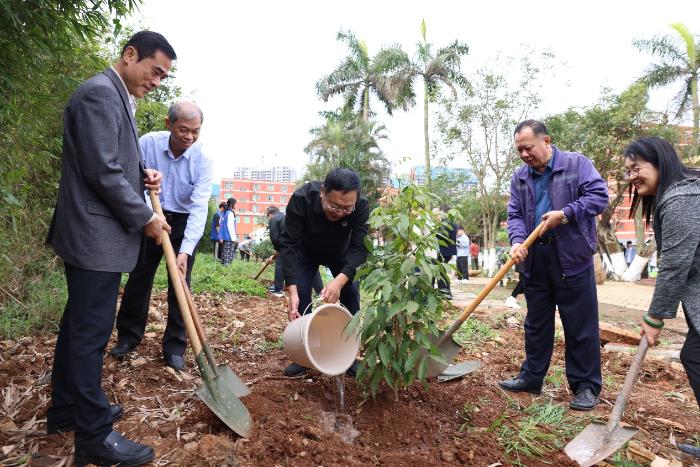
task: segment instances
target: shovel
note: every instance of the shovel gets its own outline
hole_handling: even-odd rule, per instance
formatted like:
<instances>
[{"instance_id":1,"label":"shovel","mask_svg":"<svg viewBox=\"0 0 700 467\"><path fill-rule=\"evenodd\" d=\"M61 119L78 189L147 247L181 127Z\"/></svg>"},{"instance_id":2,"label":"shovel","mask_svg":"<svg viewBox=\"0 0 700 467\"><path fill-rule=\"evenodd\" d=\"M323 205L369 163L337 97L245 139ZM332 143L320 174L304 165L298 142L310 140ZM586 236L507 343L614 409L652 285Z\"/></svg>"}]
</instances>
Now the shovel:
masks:
<instances>
[{"instance_id":1,"label":"shovel","mask_svg":"<svg viewBox=\"0 0 700 467\"><path fill-rule=\"evenodd\" d=\"M448 364L458 355L462 348L457 342L452 339L452 335L459 329L464 322L505 275L515 262L514 258L510 258L491 279L481 292L465 308L455 322L451 325L449 329L441 334L435 343L436 347L442 352L444 362L440 362L434 358L428 358L428 366L427 377L430 378L439 376L448 368ZM529 248L540 235L546 221L542 221L533 231L522 244L520 248ZM466 374L478 368L475 364Z\"/></svg>"},{"instance_id":2,"label":"shovel","mask_svg":"<svg viewBox=\"0 0 700 467\"><path fill-rule=\"evenodd\" d=\"M196 392L200 399L211 409L213 413L235 432L246 439L252 431L252 420L248 411L232 389L217 370L208 363L190 311L185 293L176 263L175 254L168 234L164 231L162 235L162 244L166 259L168 272L177 298L178 303L195 358L204 383ZM159 199L154 191L150 191L151 204L158 215L163 215Z\"/></svg>"},{"instance_id":3,"label":"shovel","mask_svg":"<svg viewBox=\"0 0 700 467\"><path fill-rule=\"evenodd\" d=\"M188 286L182 273L180 272L180 279L184 291L197 333L214 378L221 377L233 391L236 396L240 398L250 394L250 390L245 384L232 370L228 365L223 364L219 365L216 360L214 354L206 336L197 310L195 306Z\"/></svg>"},{"instance_id":4,"label":"shovel","mask_svg":"<svg viewBox=\"0 0 700 467\"><path fill-rule=\"evenodd\" d=\"M639 429L632 427L620 426L620 421L633 386L637 378L648 347L648 342L645 335L641 340L633 362L626 376L623 387L617 398L607 425L600 423L591 423L578 435L565 446L564 451L569 457L585 467L591 466L607 458L615 452L637 433Z\"/></svg>"},{"instance_id":5,"label":"shovel","mask_svg":"<svg viewBox=\"0 0 700 467\"><path fill-rule=\"evenodd\" d=\"M255 274L254 280L258 280L258 279L265 270L275 259L277 255L278 254L273 254L266 260L262 267L256 275Z\"/></svg>"}]
</instances>

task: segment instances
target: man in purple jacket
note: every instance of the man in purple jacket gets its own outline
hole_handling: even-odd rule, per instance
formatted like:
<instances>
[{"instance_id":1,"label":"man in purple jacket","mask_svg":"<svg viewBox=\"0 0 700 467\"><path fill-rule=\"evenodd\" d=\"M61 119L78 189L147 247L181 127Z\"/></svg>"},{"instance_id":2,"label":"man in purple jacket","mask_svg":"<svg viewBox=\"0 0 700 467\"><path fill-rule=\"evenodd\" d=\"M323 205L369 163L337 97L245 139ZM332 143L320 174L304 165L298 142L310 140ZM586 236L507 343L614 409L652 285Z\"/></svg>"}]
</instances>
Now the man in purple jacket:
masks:
<instances>
[{"instance_id":1,"label":"man in purple jacket","mask_svg":"<svg viewBox=\"0 0 700 467\"><path fill-rule=\"evenodd\" d=\"M597 297L593 266L593 255L596 245L595 217L605 209L608 201L608 187L588 158L581 154L562 151L552 145L544 123L526 119L515 128L515 144L517 152L525 163L514 174L511 181L511 197L508 207L508 233L512 247L510 253L520 265L528 311L524 326L526 357L516 378L499 382L500 386L509 391L539 394L550 363L553 350L555 326L555 309L558 307L565 334L566 352L565 360L567 380L575 396L569 406L577 410L592 410L597 403L602 384L601 371ZM519 246L542 219L546 221L543 233L529 251Z\"/></svg>"}]
</instances>

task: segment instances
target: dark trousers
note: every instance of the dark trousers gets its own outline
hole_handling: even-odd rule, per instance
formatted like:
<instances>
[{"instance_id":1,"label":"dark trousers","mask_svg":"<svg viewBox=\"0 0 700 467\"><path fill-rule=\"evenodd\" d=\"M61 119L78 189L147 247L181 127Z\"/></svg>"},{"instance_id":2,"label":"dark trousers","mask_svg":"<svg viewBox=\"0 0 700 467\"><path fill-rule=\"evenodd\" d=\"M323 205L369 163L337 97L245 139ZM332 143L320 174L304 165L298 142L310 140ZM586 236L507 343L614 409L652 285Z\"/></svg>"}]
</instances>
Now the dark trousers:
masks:
<instances>
[{"instance_id":1,"label":"dark trousers","mask_svg":"<svg viewBox=\"0 0 700 467\"><path fill-rule=\"evenodd\" d=\"M602 386L597 294L593 267L574 276L564 276L560 266L556 245L536 245L531 250L533 259L530 277L524 279L524 290L528 311L525 321L525 340L526 358L522 365L520 376L531 386L540 387L548 370L553 350L555 327L555 306L558 306L564 330L566 349L565 354L566 374L569 385L575 394L580 387L586 386L591 388L595 394L599 394Z\"/></svg>"},{"instance_id":2,"label":"dark trousers","mask_svg":"<svg viewBox=\"0 0 700 467\"><path fill-rule=\"evenodd\" d=\"M451 292L451 289L449 279L438 278L437 283L439 291L440 290ZM453 255L445 256L441 255L443 254L438 254L438 261L447 264L451 259Z\"/></svg>"},{"instance_id":3,"label":"dark trousers","mask_svg":"<svg viewBox=\"0 0 700 467\"><path fill-rule=\"evenodd\" d=\"M118 342L133 345L140 343L143 337L148 317L148 312L154 277L163 255L163 250L161 246L156 245L152 239L147 238L144 244L144 250L136 267L129 275L117 318ZM163 353L182 356L187 346L187 340L182 318L173 287L168 274L168 317L166 329L162 341ZM175 252L179 251L183 239L187 221L187 214L174 215L166 212L166 218L172 229L170 237ZM189 287L191 276L191 272L195 259L194 251L188 260L186 276L186 281Z\"/></svg>"},{"instance_id":4,"label":"dark trousers","mask_svg":"<svg viewBox=\"0 0 700 467\"><path fill-rule=\"evenodd\" d=\"M104 351L112 331L121 275L120 273L92 271L65 264L65 272L68 294L68 299L64 310L54 354L52 376L52 405L47 414L47 418L53 423L75 420L75 444L101 442L112 430L112 417L109 403L101 387Z\"/></svg>"},{"instance_id":5,"label":"dark trousers","mask_svg":"<svg viewBox=\"0 0 700 467\"><path fill-rule=\"evenodd\" d=\"M473 256L472 259L472 268L473 270L477 270L479 269L478 262L478 256Z\"/></svg>"},{"instance_id":6,"label":"dark trousers","mask_svg":"<svg viewBox=\"0 0 700 467\"><path fill-rule=\"evenodd\" d=\"M274 283L274 287L276 291L280 291L284 289L284 277L283 264L278 253L278 257L275 261ZM312 282L312 289L319 295L323 287L323 283L317 266L316 270L316 274Z\"/></svg>"},{"instance_id":7,"label":"dark trousers","mask_svg":"<svg viewBox=\"0 0 700 467\"><path fill-rule=\"evenodd\" d=\"M512 297L517 298L517 296L524 293L524 282L522 276L521 276L518 281L517 285L516 286L511 294Z\"/></svg>"},{"instance_id":8,"label":"dark trousers","mask_svg":"<svg viewBox=\"0 0 700 467\"><path fill-rule=\"evenodd\" d=\"M456 262L458 275L458 279L469 279L469 266L468 268L469 260L469 256L457 256Z\"/></svg>"},{"instance_id":9,"label":"dark trousers","mask_svg":"<svg viewBox=\"0 0 700 467\"><path fill-rule=\"evenodd\" d=\"M688 333L680 354L680 358L688 377L692 389L695 395L696 401L700 407L700 336L697 330L689 319L686 313L686 319L688 326Z\"/></svg>"},{"instance_id":10,"label":"dark trousers","mask_svg":"<svg viewBox=\"0 0 700 467\"><path fill-rule=\"evenodd\" d=\"M310 305L312 288L316 289L319 285L320 278L319 271L320 264L306 257L300 252L297 273L297 291L300 301L298 310L300 315L308 313L312 311ZM360 298L357 281L346 284L341 290L340 295L340 303L344 306L354 315L360 309ZM334 277L338 275L342 270L343 264L339 262L335 263L327 264Z\"/></svg>"}]
</instances>

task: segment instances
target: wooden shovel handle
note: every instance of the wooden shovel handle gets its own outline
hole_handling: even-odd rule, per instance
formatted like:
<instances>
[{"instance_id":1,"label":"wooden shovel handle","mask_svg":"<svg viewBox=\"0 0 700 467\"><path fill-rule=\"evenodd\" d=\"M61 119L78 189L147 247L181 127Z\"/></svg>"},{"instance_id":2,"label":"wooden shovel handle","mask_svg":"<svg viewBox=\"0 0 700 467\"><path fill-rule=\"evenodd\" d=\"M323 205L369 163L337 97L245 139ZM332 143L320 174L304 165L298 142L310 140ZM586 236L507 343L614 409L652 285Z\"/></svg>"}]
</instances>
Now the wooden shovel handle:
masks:
<instances>
[{"instance_id":1,"label":"wooden shovel handle","mask_svg":"<svg viewBox=\"0 0 700 467\"><path fill-rule=\"evenodd\" d=\"M175 254L168 233L164 230L162 233L162 245L166 259L167 268L182 316L188 336L190 340L195 357L201 353L202 346L193 321L180 277L179 271L177 267ZM163 213L159 198L153 189L149 191L152 207L158 215L163 216Z\"/></svg>"},{"instance_id":2,"label":"wooden shovel handle","mask_svg":"<svg viewBox=\"0 0 700 467\"><path fill-rule=\"evenodd\" d=\"M262 267L259 271L254 278L254 280L258 280L258 279L272 261L276 259L277 254L274 254L267 259Z\"/></svg>"},{"instance_id":3,"label":"wooden shovel handle","mask_svg":"<svg viewBox=\"0 0 700 467\"><path fill-rule=\"evenodd\" d=\"M505 275L515 263L515 259L511 257L491 279L478 295L465 307L463 311L457 319L441 337L437 344L438 347L454 334L454 333L464 322ZM540 235L546 221L542 221L518 248L529 248Z\"/></svg>"},{"instance_id":4,"label":"wooden shovel handle","mask_svg":"<svg viewBox=\"0 0 700 467\"><path fill-rule=\"evenodd\" d=\"M633 361L627 374L622 389L618 395L607 426L607 434L610 435L616 429L619 424L632 389L640 371L642 363L648 348L648 343L646 335L642 337Z\"/></svg>"}]
</instances>

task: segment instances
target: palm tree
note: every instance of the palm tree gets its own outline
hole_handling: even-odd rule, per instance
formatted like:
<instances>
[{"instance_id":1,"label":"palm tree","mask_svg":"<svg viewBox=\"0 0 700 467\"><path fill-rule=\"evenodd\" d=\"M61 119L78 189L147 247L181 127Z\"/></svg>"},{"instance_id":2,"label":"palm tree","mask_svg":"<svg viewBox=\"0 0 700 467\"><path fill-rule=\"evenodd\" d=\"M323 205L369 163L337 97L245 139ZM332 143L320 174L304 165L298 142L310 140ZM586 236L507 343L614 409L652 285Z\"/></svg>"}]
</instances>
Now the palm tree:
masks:
<instances>
[{"instance_id":1,"label":"palm tree","mask_svg":"<svg viewBox=\"0 0 700 467\"><path fill-rule=\"evenodd\" d=\"M404 87L399 97L399 102L411 101L415 95L412 88L412 80L419 77L423 81L424 93L423 107L424 111L424 138L426 189L431 192L432 184L429 130L429 102L434 101L438 96L442 85L451 89L454 98L457 94L456 85L466 89L468 83L465 77L461 72L461 58L468 53L469 49L467 45L456 40L448 46L438 49L436 53L432 52L433 45L427 42L425 19L421 24L421 33L422 41L417 44L417 60L407 68L407 79L399 79L400 82L408 81L408 85Z\"/></svg>"},{"instance_id":2,"label":"palm tree","mask_svg":"<svg viewBox=\"0 0 700 467\"><path fill-rule=\"evenodd\" d=\"M368 123L370 114L370 94L374 94L379 101L383 103L388 114L391 115L396 106L397 97L403 86L400 75L395 71L404 69L409 61L408 56L396 45L381 49L374 57L370 58L366 43L357 39L351 32L340 31L337 36L337 40L347 43L349 54L337 68L317 83L317 91L324 101L335 95L342 94L345 98L345 106L350 109L357 107L357 112L361 114L364 121ZM406 111L412 102L403 99L401 105Z\"/></svg>"},{"instance_id":3,"label":"palm tree","mask_svg":"<svg viewBox=\"0 0 700 467\"><path fill-rule=\"evenodd\" d=\"M698 136L700 125L700 106L698 102L698 79L700 67L700 42L696 41L692 33L681 23L675 23L670 25L680 37L658 36L651 39L634 40L634 45L642 51L647 51L661 59L661 63L653 64L642 78L652 87L665 86L682 79L682 86L674 100L677 107L676 118L680 118L688 109L692 109L693 121L692 139L689 156L696 157L698 148Z\"/></svg>"},{"instance_id":4,"label":"palm tree","mask_svg":"<svg viewBox=\"0 0 700 467\"><path fill-rule=\"evenodd\" d=\"M311 156L311 160L307 167L307 176L311 179L323 179L328 171L336 167L343 167L350 168L356 171L360 177L362 185L362 190L373 203L377 198L385 177L389 175L389 163L378 145L379 140L386 139L386 129L384 125L376 121L365 122L360 116L352 114L349 109L345 108L338 112L327 112L322 114L327 120L322 126L311 129L312 140L304 150Z\"/></svg>"}]
</instances>

